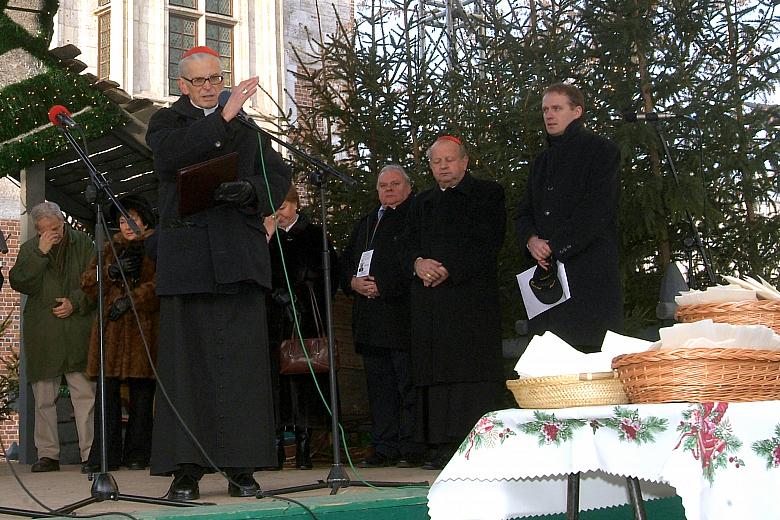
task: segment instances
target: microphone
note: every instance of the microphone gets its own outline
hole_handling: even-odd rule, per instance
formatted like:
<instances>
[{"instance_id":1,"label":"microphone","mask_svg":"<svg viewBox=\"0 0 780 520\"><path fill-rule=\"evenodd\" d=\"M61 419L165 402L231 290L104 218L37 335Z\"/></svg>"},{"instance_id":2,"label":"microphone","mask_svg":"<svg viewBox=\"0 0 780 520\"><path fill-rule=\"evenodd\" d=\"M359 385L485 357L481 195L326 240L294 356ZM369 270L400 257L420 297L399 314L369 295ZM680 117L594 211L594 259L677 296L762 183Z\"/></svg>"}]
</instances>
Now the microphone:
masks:
<instances>
[{"instance_id":1,"label":"microphone","mask_svg":"<svg viewBox=\"0 0 780 520\"><path fill-rule=\"evenodd\" d=\"M80 128L77 122L72 117L68 109L61 105L55 105L48 111L48 118L51 123L56 126L65 127L73 129L78 129Z\"/></svg>"},{"instance_id":2,"label":"microphone","mask_svg":"<svg viewBox=\"0 0 780 520\"><path fill-rule=\"evenodd\" d=\"M688 119L687 116L671 113L658 113L654 112L638 113L626 111L622 113L623 121L630 123L646 121L651 122L669 119L676 119L681 118Z\"/></svg>"},{"instance_id":3,"label":"microphone","mask_svg":"<svg viewBox=\"0 0 780 520\"><path fill-rule=\"evenodd\" d=\"M236 116L237 120L244 125L256 131L263 132L263 131L252 118L251 119L242 108ZM227 102L230 97L230 91L224 90L219 94L218 101L218 105L223 109Z\"/></svg>"}]
</instances>

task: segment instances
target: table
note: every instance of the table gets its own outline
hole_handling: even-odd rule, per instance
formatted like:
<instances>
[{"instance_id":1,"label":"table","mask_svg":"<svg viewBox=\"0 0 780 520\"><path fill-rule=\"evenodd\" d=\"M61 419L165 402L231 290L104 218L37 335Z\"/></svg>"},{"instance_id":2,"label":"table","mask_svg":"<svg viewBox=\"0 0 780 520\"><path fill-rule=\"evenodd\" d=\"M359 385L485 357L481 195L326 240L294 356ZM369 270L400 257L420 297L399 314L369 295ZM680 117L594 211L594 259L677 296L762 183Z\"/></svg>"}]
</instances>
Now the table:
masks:
<instances>
[{"instance_id":1,"label":"table","mask_svg":"<svg viewBox=\"0 0 780 520\"><path fill-rule=\"evenodd\" d=\"M567 474L581 472L580 506L582 510L625 504L629 502L625 477L639 477L644 499L680 495L687 520L733 520L739 518L780 518L780 401L742 403L682 403L604 406L543 410L510 409L487 413L477 423L432 486L427 497L431 520L496 520L565 512Z\"/></svg>"}]
</instances>

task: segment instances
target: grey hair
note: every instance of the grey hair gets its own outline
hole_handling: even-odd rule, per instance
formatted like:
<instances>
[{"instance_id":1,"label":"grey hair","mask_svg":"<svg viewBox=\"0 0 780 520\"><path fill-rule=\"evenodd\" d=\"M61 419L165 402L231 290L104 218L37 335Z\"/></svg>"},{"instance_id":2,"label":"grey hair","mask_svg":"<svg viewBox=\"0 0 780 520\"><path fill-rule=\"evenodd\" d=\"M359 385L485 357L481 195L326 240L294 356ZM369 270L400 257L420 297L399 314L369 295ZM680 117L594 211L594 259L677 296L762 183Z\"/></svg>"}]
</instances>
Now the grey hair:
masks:
<instances>
[{"instance_id":1,"label":"grey hair","mask_svg":"<svg viewBox=\"0 0 780 520\"><path fill-rule=\"evenodd\" d=\"M407 185L411 186L411 182L410 178L405 170L401 165L391 163L384 166L380 171L377 177L377 189L378 187L379 180L383 174L389 171L396 171L400 173L405 181Z\"/></svg>"},{"instance_id":2,"label":"grey hair","mask_svg":"<svg viewBox=\"0 0 780 520\"><path fill-rule=\"evenodd\" d=\"M59 206L53 202L47 201L38 204L33 207L30 212L31 217L36 226L37 226L38 221L44 218L55 218L64 223L64 216Z\"/></svg>"},{"instance_id":3,"label":"grey hair","mask_svg":"<svg viewBox=\"0 0 780 520\"><path fill-rule=\"evenodd\" d=\"M196 53L181 59L178 64L178 69L180 78L182 75L182 69L188 67L190 63L207 59L213 59L220 63L220 61L218 57L208 53ZM221 62L220 64L220 71L221 69Z\"/></svg>"},{"instance_id":4,"label":"grey hair","mask_svg":"<svg viewBox=\"0 0 780 520\"><path fill-rule=\"evenodd\" d=\"M444 139L438 139L426 150L425 155L428 160L430 160L432 151L435 146ZM458 144L458 149L460 154L460 158L466 157L468 154L465 144ZM449 142L454 142L453 140Z\"/></svg>"}]
</instances>

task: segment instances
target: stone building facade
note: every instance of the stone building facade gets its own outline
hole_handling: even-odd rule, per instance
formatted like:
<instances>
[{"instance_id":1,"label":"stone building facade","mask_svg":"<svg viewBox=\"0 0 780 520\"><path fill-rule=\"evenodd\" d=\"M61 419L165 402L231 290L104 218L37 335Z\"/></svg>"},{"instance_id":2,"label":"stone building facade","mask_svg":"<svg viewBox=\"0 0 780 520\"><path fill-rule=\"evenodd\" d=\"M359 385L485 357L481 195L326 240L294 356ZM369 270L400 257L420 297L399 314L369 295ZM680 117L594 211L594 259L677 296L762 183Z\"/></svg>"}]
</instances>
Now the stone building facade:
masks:
<instances>
[{"instance_id":1,"label":"stone building facade","mask_svg":"<svg viewBox=\"0 0 780 520\"><path fill-rule=\"evenodd\" d=\"M52 43L53 47L74 44L82 51L80 58L87 66L86 72L114 81L134 97L146 98L159 103L172 102L178 94L175 80L178 76L176 66L182 51L194 45L209 45L220 53L226 73L226 84L230 85L254 75L259 76L262 90L245 108L250 112L274 117L291 109L294 120L296 107L290 100L296 97L297 69L294 48L305 51L310 48L310 37L319 40L336 31L338 16L347 26L353 22L353 0L318 1L313 0L61 0Z\"/></svg>"}]
</instances>

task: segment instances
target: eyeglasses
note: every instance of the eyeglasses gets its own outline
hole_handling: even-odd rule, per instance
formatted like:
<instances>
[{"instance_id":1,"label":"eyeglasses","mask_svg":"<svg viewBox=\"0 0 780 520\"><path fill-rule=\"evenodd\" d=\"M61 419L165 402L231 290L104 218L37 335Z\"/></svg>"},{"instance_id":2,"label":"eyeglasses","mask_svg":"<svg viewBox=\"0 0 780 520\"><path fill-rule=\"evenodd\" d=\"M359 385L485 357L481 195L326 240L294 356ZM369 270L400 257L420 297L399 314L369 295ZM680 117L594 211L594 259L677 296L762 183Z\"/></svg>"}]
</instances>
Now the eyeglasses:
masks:
<instances>
[{"instance_id":1,"label":"eyeglasses","mask_svg":"<svg viewBox=\"0 0 780 520\"><path fill-rule=\"evenodd\" d=\"M215 74L207 78L203 77L197 77L192 79L181 76L181 78L189 82L196 87L202 87L208 81L212 85L217 85L221 84L224 80L224 76L220 74Z\"/></svg>"}]
</instances>

